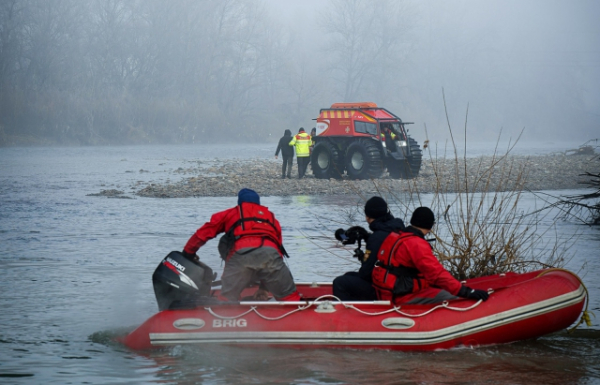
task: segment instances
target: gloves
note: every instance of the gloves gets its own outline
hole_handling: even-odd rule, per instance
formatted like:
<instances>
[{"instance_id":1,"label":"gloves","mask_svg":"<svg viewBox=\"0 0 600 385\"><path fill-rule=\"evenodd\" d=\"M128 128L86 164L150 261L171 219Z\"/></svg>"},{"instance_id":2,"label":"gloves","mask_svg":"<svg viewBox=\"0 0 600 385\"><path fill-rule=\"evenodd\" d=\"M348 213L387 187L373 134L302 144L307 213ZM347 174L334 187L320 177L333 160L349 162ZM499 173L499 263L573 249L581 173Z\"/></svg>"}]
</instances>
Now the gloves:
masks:
<instances>
[{"instance_id":1,"label":"gloves","mask_svg":"<svg viewBox=\"0 0 600 385\"><path fill-rule=\"evenodd\" d=\"M194 253L194 254L187 253L184 249L181 254L187 259L193 262L199 262L199 258L197 254Z\"/></svg>"},{"instance_id":2,"label":"gloves","mask_svg":"<svg viewBox=\"0 0 600 385\"><path fill-rule=\"evenodd\" d=\"M353 257L358 259L361 264L365 262L364 257L365 257L365 253L359 248L356 248L354 251Z\"/></svg>"},{"instance_id":3,"label":"gloves","mask_svg":"<svg viewBox=\"0 0 600 385\"><path fill-rule=\"evenodd\" d=\"M466 286L462 286L457 295L458 297L476 300L481 300L485 301L489 298L489 294L486 291L477 289L472 289Z\"/></svg>"}]
</instances>

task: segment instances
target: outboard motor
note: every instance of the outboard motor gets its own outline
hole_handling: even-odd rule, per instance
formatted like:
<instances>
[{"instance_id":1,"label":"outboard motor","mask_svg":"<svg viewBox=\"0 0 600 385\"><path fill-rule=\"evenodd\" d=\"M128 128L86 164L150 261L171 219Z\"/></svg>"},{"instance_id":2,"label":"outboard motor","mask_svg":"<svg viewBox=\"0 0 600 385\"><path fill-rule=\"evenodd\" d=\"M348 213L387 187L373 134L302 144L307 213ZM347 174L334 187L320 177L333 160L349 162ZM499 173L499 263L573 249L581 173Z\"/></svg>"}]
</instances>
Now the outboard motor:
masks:
<instances>
[{"instance_id":1,"label":"outboard motor","mask_svg":"<svg viewBox=\"0 0 600 385\"><path fill-rule=\"evenodd\" d=\"M211 293L211 285L214 277L212 269L208 266L200 261L194 262L188 259L179 251L171 251L161 262L154 272L152 277L155 294L158 305L160 311L175 307L179 308L189 306L194 303L201 297L209 297Z\"/></svg>"}]
</instances>

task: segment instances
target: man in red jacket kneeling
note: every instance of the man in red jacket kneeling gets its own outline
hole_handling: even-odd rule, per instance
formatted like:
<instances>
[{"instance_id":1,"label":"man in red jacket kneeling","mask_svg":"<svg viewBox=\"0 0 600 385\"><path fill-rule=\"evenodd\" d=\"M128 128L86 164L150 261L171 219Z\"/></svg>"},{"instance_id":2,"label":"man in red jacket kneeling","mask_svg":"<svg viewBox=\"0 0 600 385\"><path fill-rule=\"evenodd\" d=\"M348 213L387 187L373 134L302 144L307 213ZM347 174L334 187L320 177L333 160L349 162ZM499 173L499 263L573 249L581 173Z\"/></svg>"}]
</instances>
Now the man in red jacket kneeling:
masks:
<instances>
[{"instance_id":1,"label":"man in red jacket kneeling","mask_svg":"<svg viewBox=\"0 0 600 385\"><path fill-rule=\"evenodd\" d=\"M196 253L207 241L214 238L221 233L226 233L225 237L230 240L224 251L220 242L219 248L226 265L221 278L222 284L221 296L231 301L238 301L242 291L254 282L260 281L260 287L254 298L264 298L267 291L271 292L278 301L297 301L301 299L298 293L291 273L283 259L285 252L282 243L281 227L278 221L268 208L260 205L260 197L254 190L244 188L238 192L238 205L223 211L213 214L210 220L197 230L188 241L183 250L185 256L192 259L197 258Z\"/></svg>"},{"instance_id":2,"label":"man in red jacket kneeling","mask_svg":"<svg viewBox=\"0 0 600 385\"><path fill-rule=\"evenodd\" d=\"M400 232L392 232L383 242L377 255L378 259L372 273L373 284L379 300L389 300L396 304L408 303L413 304L424 304L437 303L458 297L486 301L489 296L485 290L473 289L463 285L448 272L433 254L431 246L424 238L431 230L435 223L435 217L432 211L426 207L418 207L411 217L410 226Z\"/></svg>"}]
</instances>

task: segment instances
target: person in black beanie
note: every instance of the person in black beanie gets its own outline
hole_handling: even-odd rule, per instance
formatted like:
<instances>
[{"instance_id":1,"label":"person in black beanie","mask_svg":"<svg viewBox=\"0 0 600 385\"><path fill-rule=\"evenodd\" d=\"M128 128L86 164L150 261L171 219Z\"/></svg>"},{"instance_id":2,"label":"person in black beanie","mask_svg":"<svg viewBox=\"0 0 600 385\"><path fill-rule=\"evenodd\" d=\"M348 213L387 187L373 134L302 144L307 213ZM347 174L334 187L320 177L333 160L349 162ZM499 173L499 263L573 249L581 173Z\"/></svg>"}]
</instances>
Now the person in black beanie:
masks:
<instances>
[{"instance_id":1,"label":"person in black beanie","mask_svg":"<svg viewBox=\"0 0 600 385\"><path fill-rule=\"evenodd\" d=\"M377 299L377 295L372 285L372 273L377 257L378 250L384 239L388 236L390 232L404 230L404 222L400 219L393 216L390 211L387 203L382 197L374 196L367 201L364 207L365 216L370 230L374 232L370 234L361 227L357 226L347 230L357 229L367 235L366 246L363 258L358 261L362 264L358 272L348 272L341 276L335 278L333 282L333 295L344 301L371 301Z\"/></svg>"},{"instance_id":2,"label":"person in black beanie","mask_svg":"<svg viewBox=\"0 0 600 385\"><path fill-rule=\"evenodd\" d=\"M410 222L411 226L418 228L423 229L427 232L431 231L431 230L435 224L435 217L433 212L429 208L425 207L418 207L413 213Z\"/></svg>"},{"instance_id":3,"label":"person in black beanie","mask_svg":"<svg viewBox=\"0 0 600 385\"><path fill-rule=\"evenodd\" d=\"M373 283L377 290L377 298L383 300L390 299L396 304L403 303L424 304L441 302L458 297L486 301L489 296L487 292L483 290L472 289L463 285L451 275L441 264L432 251L431 245L425 240L425 236L429 233L435 224L435 215L428 207L418 207L413 213L408 227L404 230L404 234L394 236L399 239L389 251L382 251L382 255L378 255L378 260L373 271ZM396 275L392 288L389 274ZM413 235L406 236L406 232Z\"/></svg>"}]
</instances>

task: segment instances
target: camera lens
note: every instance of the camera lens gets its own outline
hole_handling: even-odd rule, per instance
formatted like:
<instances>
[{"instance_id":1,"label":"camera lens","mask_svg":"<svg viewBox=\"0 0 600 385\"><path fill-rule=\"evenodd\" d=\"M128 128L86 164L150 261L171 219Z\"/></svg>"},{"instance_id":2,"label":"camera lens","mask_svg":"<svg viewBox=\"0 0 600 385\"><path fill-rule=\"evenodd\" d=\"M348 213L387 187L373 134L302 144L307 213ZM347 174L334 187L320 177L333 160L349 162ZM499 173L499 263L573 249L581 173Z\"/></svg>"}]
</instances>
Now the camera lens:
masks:
<instances>
[{"instance_id":1,"label":"camera lens","mask_svg":"<svg viewBox=\"0 0 600 385\"><path fill-rule=\"evenodd\" d=\"M345 230L341 228L335 231L335 238L340 241L344 241L348 239L348 238L345 233Z\"/></svg>"}]
</instances>

